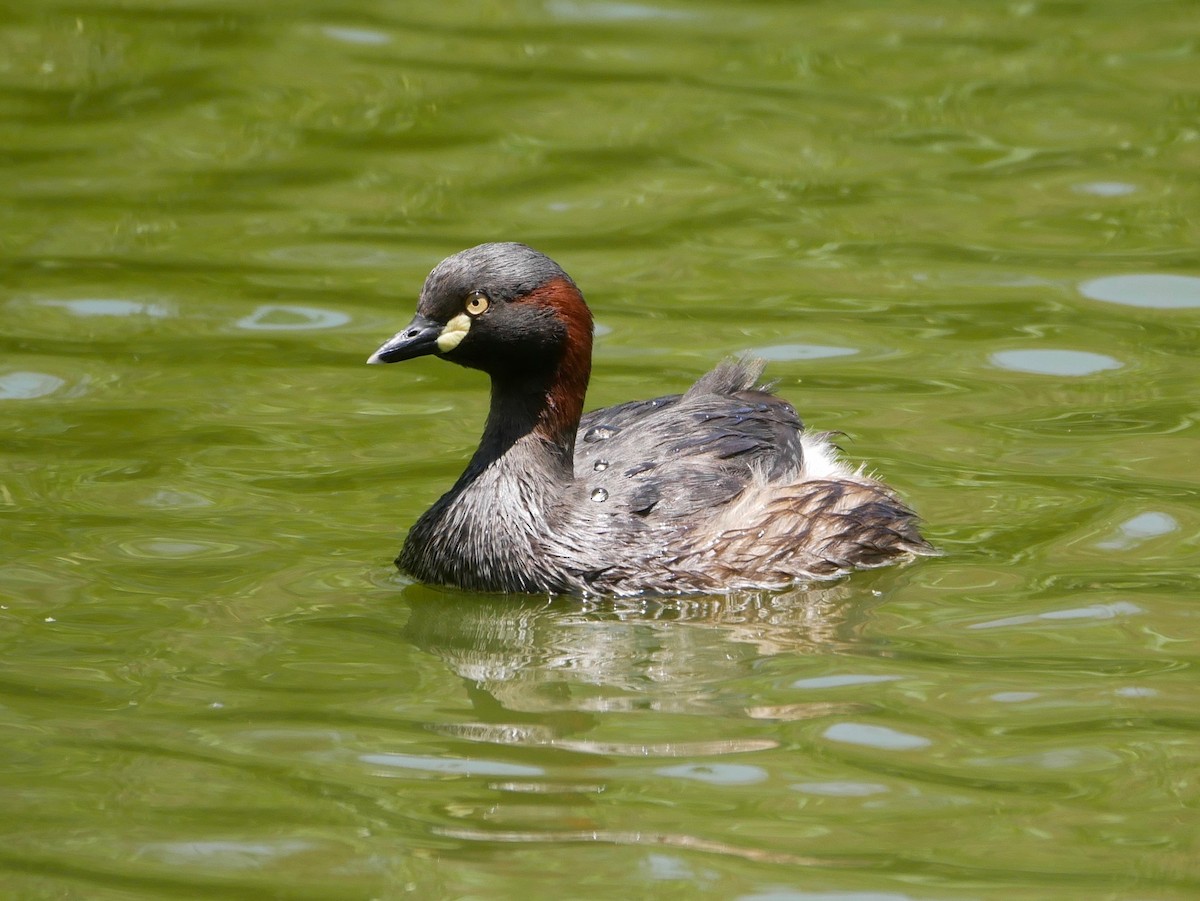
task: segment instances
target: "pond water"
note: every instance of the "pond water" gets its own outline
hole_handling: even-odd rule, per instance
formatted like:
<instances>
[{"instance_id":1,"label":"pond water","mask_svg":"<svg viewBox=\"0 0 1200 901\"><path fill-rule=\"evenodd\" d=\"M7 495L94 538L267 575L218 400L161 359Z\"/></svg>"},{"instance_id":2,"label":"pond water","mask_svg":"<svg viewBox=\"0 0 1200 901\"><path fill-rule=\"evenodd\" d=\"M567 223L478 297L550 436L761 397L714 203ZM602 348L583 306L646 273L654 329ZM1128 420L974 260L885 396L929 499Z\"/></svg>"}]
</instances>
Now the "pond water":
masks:
<instances>
[{"instance_id":1,"label":"pond water","mask_svg":"<svg viewBox=\"0 0 1200 901\"><path fill-rule=\"evenodd\" d=\"M1200 895L1198 653L1197 352L1200 341L1200 59L1192 2L832 3L551 0L227 4L47 1L8 10L0 27L0 259L6 287L0 301L0 796L6 811L0 881L11 898L374 898L1183 899ZM478 437L487 403L483 377L433 359L369 368L364 359L410 317L422 278L446 254L485 240L524 240L554 256L580 283L601 325L588 407L681 390L724 355L755 351L811 425L843 432L846 452L884 475L919 510L944 557L795 592L632 603L476 596L413 584L390 566L406 528L455 478Z\"/></svg>"}]
</instances>

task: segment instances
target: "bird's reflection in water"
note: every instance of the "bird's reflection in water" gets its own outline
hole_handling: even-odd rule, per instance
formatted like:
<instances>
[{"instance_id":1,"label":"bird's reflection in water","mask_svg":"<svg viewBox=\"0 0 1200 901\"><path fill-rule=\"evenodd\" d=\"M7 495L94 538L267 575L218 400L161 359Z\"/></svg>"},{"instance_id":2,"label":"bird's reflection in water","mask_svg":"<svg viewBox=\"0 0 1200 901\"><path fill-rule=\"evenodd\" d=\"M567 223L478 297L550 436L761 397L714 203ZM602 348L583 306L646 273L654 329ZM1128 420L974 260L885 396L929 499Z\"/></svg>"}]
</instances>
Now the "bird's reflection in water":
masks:
<instances>
[{"instance_id":1,"label":"bird's reflection in water","mask_svg":"<svg viewBox=\"0 0 1200 901\"><path fill-rule=\"evenodd\" d=\"M475 721L439 725L437 730L457 738L500 744L539 745L601 755L668 757L741 752L774 747L772 738L711 735L711 716L785 720L805 719L833 712L829 703L774 704L739 684L755 677L761 662L779 655L827 654L853 646L871 605L872 593L842 584L814 589L636 602L472 596L415 585L404 592L413 612L403 634L418 647L440 658L464 680ZM625 717L618 738L589 737L604 718Z\"/></svg>"}]
</instances>

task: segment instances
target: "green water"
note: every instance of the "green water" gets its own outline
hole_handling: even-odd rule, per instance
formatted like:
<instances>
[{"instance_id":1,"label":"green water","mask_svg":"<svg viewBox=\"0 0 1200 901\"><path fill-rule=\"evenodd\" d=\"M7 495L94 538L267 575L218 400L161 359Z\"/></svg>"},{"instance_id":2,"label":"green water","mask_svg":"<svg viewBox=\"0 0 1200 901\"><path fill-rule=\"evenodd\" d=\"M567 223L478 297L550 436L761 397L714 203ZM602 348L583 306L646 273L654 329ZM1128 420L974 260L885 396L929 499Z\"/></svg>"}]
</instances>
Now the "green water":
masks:
<instances>
[{"instance_id":1,"label":"green water","mask_svg":"<svg viewBox=\"0 0 1200 901\"><path fill-rule=\"evenodd\" d=\"M750 3L450 0L442 3L62 3L9 4L0 21L0 745L0 895L21 899L713 898L902 901L909 899L1182 899L1200 896L1197 350L1200 345L1200 60L1195 3ZM409 319L423 275L446 254L484 240L524 240L553 255L582 285L601 325L589 406L680 390L725 354L756 350L810 424L844 432L846 452L882 473L921 513L946 556L804 592L628 605L465 595L411 584L389 565L409 524L453 481L478 436L487 402L482 377L432 359L368 368L364 358Z\"/></svg>"}]
</instances>

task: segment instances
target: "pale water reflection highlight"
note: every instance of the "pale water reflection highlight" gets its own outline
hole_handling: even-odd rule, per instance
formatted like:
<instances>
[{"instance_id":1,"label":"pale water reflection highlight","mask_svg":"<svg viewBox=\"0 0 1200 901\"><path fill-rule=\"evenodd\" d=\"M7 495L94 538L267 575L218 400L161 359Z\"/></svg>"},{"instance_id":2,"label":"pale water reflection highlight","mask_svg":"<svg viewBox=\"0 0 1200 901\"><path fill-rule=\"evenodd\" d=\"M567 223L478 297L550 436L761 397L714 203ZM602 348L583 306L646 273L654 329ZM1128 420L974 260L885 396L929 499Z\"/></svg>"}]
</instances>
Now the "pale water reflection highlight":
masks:
<instances>
[{"instance_id":1,"label":"pale water reflection highlight","mask_svg":"<svg viewBox=\"0 0 1200 901\"><path fill-rule=\"evenodd\" d=\"M238 328L249 330L272 331L299 331L336 328L351 322L351 317L347 314L337 311L319 309L294 305L273 304L258 307L253 313L238 320L236 324Z\"/></svg>"},{"instance_id":2,"label":"pale water reflection highlight","mask_svg":"<svg viewBox=\"0 0 1200 901\"><path fill-rule=\"evenodd\" d=\"M1082 282L1079 287L1080 292L1088 298L1123 305L1159 309L1189 309L1200 308L1200 276L1164 274L1131 274L1102 277Z\"/></svg>"},{"instance_id":3,"label":"pale water reflection highlight","mask_svg":"<svg viewBox=\"0 0 1200 901\"><path fill-rule=\"evenodd\" d=\"M66 385L66 380L47 373L21 371L0 374L0 400L16 400L41 398L52 394Z\"/></svg>"},{"instance_id":4,"label":"pale water reflection highlight","mask_svg":"<svg viewBox=\"0 0 1200 901\"><path fill-rule=\"evenodd\" d=\"M146 316L152 318L165 318L172 313L163 303L138 301L116 298L81 298L79 299L47 299L36 301L40 305L46 307L60 307L79 317L113 316L117 317Z\"/></svg>"},{"instance_id":5,"label":"pale water reflection highlight","mask_svg":"<svg viewBox=\"0 0 1200 901\"><path fill-rule=\"evenodd\" d=\"M893 728L861 723L848 723L835 723L823 732L824 737L836 742L865 746L886 750L910 751L930 746L932 741L921 736L909 734Z\"/></svg>"},{"instance_id":6,"label":"pale water reflection highlight","mask_svg":"<svg viewBox=\"0 0 1200 901\"><path fill-rule=\"evenodd\" d=\"M1097 548L1109 550L1127 550L1147 541L1172 533L1180 528L1178 521L1168 513L1156 511L1146 511L1127 520L1119 525L1114 535L1095 544Z\"/></svg>"},{"instance_id":7,"label":"pale water reflection highlight","mask_svg":"<svg viewBox=\"0 0 1200 901\"><path fill-rule=\"evenodd\" d=\"M1049 375L1077 377L1120 368L1123 364L1110 356L1094 352L1054 349L1015 349L994 353L990 359L993 365L1015 371Z\"/></svg>"}]
</instances>

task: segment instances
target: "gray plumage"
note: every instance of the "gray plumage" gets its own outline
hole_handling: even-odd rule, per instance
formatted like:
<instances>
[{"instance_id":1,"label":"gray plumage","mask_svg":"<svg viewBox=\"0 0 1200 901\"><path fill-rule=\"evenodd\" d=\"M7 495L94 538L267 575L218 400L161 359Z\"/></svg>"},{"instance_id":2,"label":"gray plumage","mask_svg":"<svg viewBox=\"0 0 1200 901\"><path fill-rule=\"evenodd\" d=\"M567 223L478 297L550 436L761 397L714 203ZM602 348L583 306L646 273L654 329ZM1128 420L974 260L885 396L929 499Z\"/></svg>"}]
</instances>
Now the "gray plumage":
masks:
<instances>
[{"instance_id":1,"label":"gray plumage","mask_svg":"<svg viewBox=\"0 0 1200 901\"><path fill-rule=\"evenodd\" d=\"M422 290L422 297L457 299L485 285L494 299L514 300L555 279L564 279L570 282L570 277L550 258L523 244L512 242L499 242L480 245L460 252L444 260L429 273Z\"/></svg>"},{"instance_id":2,"label":"gray plumage","mask_svg":"<svg viewBox=\"0 0 1200 901\"><path fill-rule=\"evenodd\" d=\"M491 374L493 400L480 447L459 480L412 528L396 564L420 580L478 590L591 594L687 593L785 587L798 581L833 578L859 568L872 568L935 552L918 533L916 517L886 486L841 462L827 435L806 430L792 406L758 383L763 362L746 360L720 364L683 394L626 403L580 415L590 367L591 317L575 283L553 262L524 245L493 244L467 250L439 264L426 281L413 325L383 346L371 360L384 362L432 353ZM471 317L464 339L446 352L431 343L475 291L491 300L486 312Z\"/></svg>"}]
</instances>

